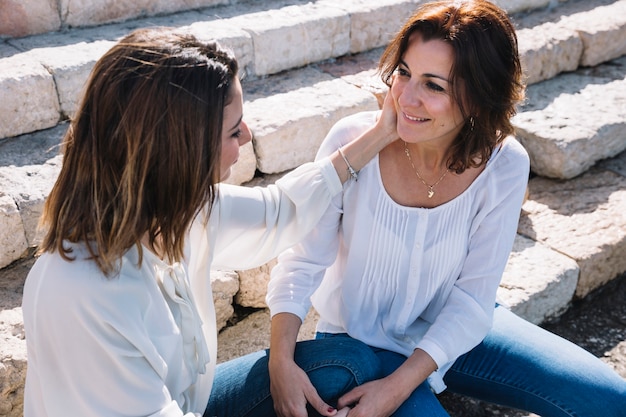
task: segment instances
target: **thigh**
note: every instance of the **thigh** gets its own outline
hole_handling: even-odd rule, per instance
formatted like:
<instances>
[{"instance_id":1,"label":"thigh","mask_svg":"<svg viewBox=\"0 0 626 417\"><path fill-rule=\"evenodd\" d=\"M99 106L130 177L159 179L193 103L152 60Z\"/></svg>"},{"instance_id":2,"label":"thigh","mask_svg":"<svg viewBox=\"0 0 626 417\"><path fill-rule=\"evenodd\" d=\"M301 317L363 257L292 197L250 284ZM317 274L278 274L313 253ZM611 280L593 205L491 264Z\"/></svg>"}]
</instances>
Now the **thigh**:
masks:
<instances>
[{"instance_id":1,"label":"thigh","mask_svg":"<svg viewBox=\"0 0 626 417\"><path fill-rule=\"evenodd\" d=\"M330 404L335 405L338 398L356 386L379 377L380 371L378 360L368 346L352 338L346 338L339 340L326 339L297 342L294 357L297 364L305 371L321 397ZM253 353L219 364L216 368L212 392L204 417L223 416L235 417L242 416L251 417L256 416L270 417L275 415L271 398L268 365L270 351L266 350Z\"/></svg>"},{"instance_id":2,"label":"thigh","mask_svg":"<svg viewBox=\"0 0 626 417\"><path fill-rule=\"evenodd\" d=\"M447 417L449 416L440 403L438 399L431 389L427 381L425 381L417 388L413 392L409 398L394 412L393 417ZM388 376L406 361L406 356L382 349L373 349L381 364L383 376Z\"/></svg>"},{"instance_id":3,"label":"thigh","mask_svg":"<svg viewBox=\"0 0 626 417\"><path fill-rule=\"evenodd\" d=\"M496 307L493 328L480 345L458 359L447 373L444 379L450 391L503 405L528 411L547 417L586 416L617 416L624 412L622 405L626 399L626 382L603 362L582 348L560 337L522 319L503 307Z\"/></svg>"}]
</instances>

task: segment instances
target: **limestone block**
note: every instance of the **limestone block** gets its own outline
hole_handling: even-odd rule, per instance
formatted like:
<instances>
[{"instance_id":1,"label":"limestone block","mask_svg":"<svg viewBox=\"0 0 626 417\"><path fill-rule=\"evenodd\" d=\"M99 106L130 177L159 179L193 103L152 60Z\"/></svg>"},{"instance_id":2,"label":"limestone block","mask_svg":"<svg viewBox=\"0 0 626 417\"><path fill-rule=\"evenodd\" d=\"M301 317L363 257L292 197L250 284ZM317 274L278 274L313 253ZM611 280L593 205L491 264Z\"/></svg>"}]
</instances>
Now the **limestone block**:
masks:
<instances>
[{"instance_id":1,"label":"limestone block","mask_svg":"<svg viewBox=\"0 0 626 417\"><path fill-rule=\"evenodd\" d=\"M575 295L582 297L626 271L626 213L623 208L626 207L626 178L611 171L597 169L593 169L579 177L566 181L535 177L529 183L530 194L528 201L524 204L518 232L576 261L580 269L580 274Z\"/></svg>"},{"instance_id":2,"label":"limestone block","mask_svg":"<svg viewBox=\"0 0 626 417\"><path fill-rule=\"evenodd\" d=\"M582 66L594 66L606 61L614 59L626 54L626 0L619 0L611 4L597 7L587 12L575 14L565 18L560 24L577 31L584 45L584 50L581 61Z\"/></svg>"},{"instance_id":3,"label":"limestone block","mask_svg":"<svg viewBox=\"0 0 626 417\"><path fill-rule=\"evenodd\" d=\"M0 59L0 107L0 138L15 136L25 133L47 128L56 125L60 119L58 98L52 75L37 61L21 53Z\"/></svg>"},{"instance_id":4,"label":"limestone block","mask_svg":"<svg viewBox=\"0 0 626 417\"><path fill-rule=\"evenodd\" d=\"M605 169L610 170L622 176L626 177L626 152L623 152L615 157L602 161L597 165L601 169Z\"/></svg>"},{"instance_id":5,"label":"limestone block","mask_svg":"<svg viewBox=\"0 0 626 417\"><path fill-rule=\"evenodd\" d=\"M550 5L554 6L559 1L555 0L494 0L493 3L494 3L511 14L532 10L546 7Z\"/></svg>"},{"instance_id":6,"label":"limestone block","mask_svg":"<svg viewBox=\"0 0 626 417\"><path fill-rule=\"evenodd\" d=\"M42 0L2 0L0 3L0 37L20 37L35 34L43 33L60 29L61 23L56 1Z\"/></svg>"},{"instance_id":7,"label":"limestone block","mask_svg":"<svg viewBox=\"0 0 626 417\"><path fill-rule=\"evenodd\" d=\"M613 63L562 75L558 77L529 86L527 93L527 102L513 119L518 138L530 155L532 171L542 176L565 179L572 178L584 172L601 159L614 156L626 148L626 141L623 133L626 128L626 75L623 70L626 65L626 58L620 58Z\"/></svg>"},{"instance_id":8,"label":"limestone block","mask_svg":"<svg viewBox=\"0 0 626 417\"><path fill-rule=\"evenodd\" d=\"M239 288L239 281L236 273L232 271L211 271L211 283L215 308L217 327L218 331L225 326L228 320L232 315L234 311L232 304L233 298Z\"/></svg>"},{"instance_id":9,"label":"limestone block","mask_svg":"<svg viewBox=\"0 0 626 417\"><path fill-rule=\"evenodd\" d=\"M277 261L275 259L260 267L242 271L238 271L240 285L240 289L235 298L235 302L240 305L246 307L263 308L267 307L265 300L268 285L270 278L271 269L276 265Z\"/></svg>"},{"instance_id":10,"label":"limestone block","mask_svg":"<svg viewBox=\"0 0 626 417\"><path fill-rule=\"evenodd\" d=\"M579 270L577 263L572 259L553 250L542 244L517 234L498 292L498 298L514 312L532 323L538 324L550 318L555 317L562 313L568 308L573 297L577 285Z\"/></svg>"},{"instance_id":11,"label":"limestone block","mask_svg":"<svg viewBox=\"0 0 626 417\"><path fill-rule=\"evenodd\" d=\"M251 353L269 348L270 332L270 315L268 309L262 309L251 314L240 321L233 326L223 329L218 336L218 347L217 362L220 363ZM305 319L299 331L297 340L309 340L314 338L316 324L319 317L315 311L311 310Z\"/></svg>"},{"instance_id":12,"label":"limestone block","mask_svg":"<svg viewBox=\"0 0 626 417\"><path fill-rule=\"evenodd\" d=\"M518 30L519 52L527 84L532 84L552 78L562 72L573 71L577 69L583 52L583 43L575 30L563 27L551 22L530 28Z\"/></svg>"},{"instance_id":13,"label":"limestone block","mask_svg":"<svg viewBox=\"0 0 626 417\"><path fill-rule=\"evenodd\" d=\"M0 145L0 189L12 197L18 207L21 219L22 233L26 233L27 243L31 248L40 242L44 232L38 229L38 225L42 211L44 202L48 195L57 177L61 167L62 158L59 152L59 145L67 129L67 122L50 129L5 140Z\"/></svg>"},{"instance_id":14,"label":"limestone block","mask_svg":"<svg viewBox=\"0 0 626 417\"><path fill-rule=\"evenodd\" d=\"M126 19L164 14L229 3L227 0L109 0L61 0L59 4L60 12L64 19L63 24L69 26L77 27L84 26L91 26L106 23L122 21Z\"/></svg>"},{"instance_id":15,"label":"limestone block","mask_svg":"<svg viewBox=\"0 0 626 417\"><path fill-rule=\"evenodd\" d=\"M32 266L34 260L24 261L2 270L0 277L0 417L22 417L23 407L23 395L27 364L26 345L21 307L23 282L29 270Z\"/></svg>"},{"instance_id":16,"label":"limestone block","mask_svg":"<svg viewBox=\"0 0 626 417\"><path fill-rule=\"evenodd\" d=\"M258 169L264 173L275 173L282 172L314 159L320 144L332 125L345 116L361 111L378 109L377 100L373 95L354 86L309 67L249 83L244 88L248 100L244 105L247 122L254 134L254 143Z\"/></svg>"},{"instance_id":17,"label":"limestone block","mask_svg":"<svg viewBox=\"0 0 626 417\"><path fill-rule=\"evenodd\" d=\"M0 192L0 268L4 267L23 256L29 246L26 238L24 227L16 202L10 195ZM4 174L0 173L0 180Z\"/></svg>"},{"instance_id":18,"label":"limestone block","mask_svg":"<svg viewBox=\"0 0 626 417\"><path fill-rule=\"evenodd\" d=\"M256 169L256 158L252 142L250 142L240 147L240 155L238 160L235 165L232 166L231 171L231 175L223 182L238 185L250 181L254 176Z\"/></svg>"},{"instance_id":19,"label":"limestone block","mask_svg":"<svg viewBox=\"0 0 626 417\"><path fill-rule=\"evenodd\" d=\"M57 89L61 113L66 118L74 116L84 91L85 86L91 71L97 60L114 45L114 41L102 40L93 42L81 42L64 46L49 47L33 49L26 54L34 56L37 61L41 62L52 75Z\"/></svg>"},{"instance_id":20,"label":"limestone block","mask_svg":"<svg viewBox=\"0 0 626 417\"><path fill-rule=\"evenodd\" d=\"M349 17L341 11L327 5L312 2L301 6L289 6L264 12L244 14L227 20L228 24L248 31L252 37L254 48L254 75L261 76L276 73L286 69L304 66L310 63L342 55L348 52L350 39L349 26Z\"/></svg>"},{"instance_id":21,"label":"limestone block","mask_svg":"<svg viewBox=\"0 0 626 417\"><path fill-rule=\"evenodd\" d=\"M340 5L332 0L322 0L325 2L333 4L344 9L350 17L350 53L357 53L387 45L390 40L415 10L420 2L416 0L367 0L356 2L348 2Z\"/></svg>"},{"instance_id":22,"label":"limestone block","mask_svg":"<svg viewBox=\"0 0 626 417\"><path fill-rule=\"evenodd\" d=\"M384 48L377 48L372 50L362 53L340 57L335 60L321 63L317 65L320 70L345 81L361 89L372 93L377 99L380 108L381 108L388 88L384 83L377 72L378 62L382 53Z\"/></svg>"}]
</instances>

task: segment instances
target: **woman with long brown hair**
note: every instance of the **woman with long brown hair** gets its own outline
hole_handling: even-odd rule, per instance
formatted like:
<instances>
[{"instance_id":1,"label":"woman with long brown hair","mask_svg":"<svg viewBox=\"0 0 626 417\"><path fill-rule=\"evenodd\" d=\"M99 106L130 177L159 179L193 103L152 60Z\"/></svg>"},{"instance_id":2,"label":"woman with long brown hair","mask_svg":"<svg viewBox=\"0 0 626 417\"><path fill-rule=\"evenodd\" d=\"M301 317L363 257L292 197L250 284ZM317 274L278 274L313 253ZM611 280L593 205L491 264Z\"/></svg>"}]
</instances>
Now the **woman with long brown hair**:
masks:
<instances>
[{"instance_id":1,"label":"woman with long brown hair","mask_svg":"<svg viewBox=\"0 0 626 417\"><path fill-rule=\"evenodd\" d=\"M243 102L237 62L230 52L215 42L201 42L191 35L164 28L139 29L120 40L95 65L79 109L65 137L63 167L45 205L43 224L48 231L40 248L40 254L25 283L23 304L28 356L24 416L199 416L205 412L213 386L245 382L251 370L236 367L220 380L214 380L217 338L210 280L210 267L244 269L265 263L306 235L315 225L345 181L356 181L357 171L385 145L396 138L394 109L388 105L387 117L354 142L319 162L305 164L266 189L217 184L228 176L239 155L239 147L252 138L243 118ZM367 363L354 365L344 360L340 366L323 370L337 373L344 384L327 387L324 397L311 397L311 404L321 415L334 415L338 412L325 402L374 376L376 369ZM266 395L254 386L243 392L235 390L212 401L214 407L235 405L260 415L272 408L268 385ZM361 350L361 343L348 343L347 350ZM268 380L266 366L255 375Z\"/></svg>"}]
</instances>

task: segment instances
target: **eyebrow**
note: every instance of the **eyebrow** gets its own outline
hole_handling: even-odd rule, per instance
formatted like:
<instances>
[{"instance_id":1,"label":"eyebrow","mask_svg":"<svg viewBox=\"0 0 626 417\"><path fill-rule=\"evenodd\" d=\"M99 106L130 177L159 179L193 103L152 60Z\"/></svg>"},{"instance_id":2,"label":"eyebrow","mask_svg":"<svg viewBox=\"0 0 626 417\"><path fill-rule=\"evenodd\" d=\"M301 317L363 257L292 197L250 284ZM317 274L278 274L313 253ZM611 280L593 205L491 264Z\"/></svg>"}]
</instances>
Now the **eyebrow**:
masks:
<instances>
[{"instance_id":1,"label":"eyebrow","mask_svg":"<svg viewBox=\"0 0 626 417\"><path fill-rule=\"evenodd\" d=\"M450 83L450 80L449 80L445 77L434 74L428 73L423 74L424 77L441 79L442 80L448 83ZM401 65L407 68L408 70L409 66L401 59L399 62L399 65Z\"/></svg>"}]
</instances>

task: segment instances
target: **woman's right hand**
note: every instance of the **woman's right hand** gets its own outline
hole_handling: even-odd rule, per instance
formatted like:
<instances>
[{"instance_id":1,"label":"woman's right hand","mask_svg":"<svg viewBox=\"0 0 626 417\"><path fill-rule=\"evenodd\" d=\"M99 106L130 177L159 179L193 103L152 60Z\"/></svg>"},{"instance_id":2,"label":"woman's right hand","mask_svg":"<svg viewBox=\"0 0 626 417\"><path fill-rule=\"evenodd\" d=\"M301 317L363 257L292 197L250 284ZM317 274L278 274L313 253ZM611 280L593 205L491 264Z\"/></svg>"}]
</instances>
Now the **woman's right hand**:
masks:
<instances>
[{"instance_id":1,"label":"woman's right hand","mask_svg":"<svg viewBox=\"0 0 626 417\"><path fill-rule=\"evenodd\" d=\"M382 111L377 121L376 127L381 133L381 137L392 137L396 139L398 138L397 133L397 111L391 89L389 89L386 93L382 108Z\"/></svg>"},{"instance_id":2,"label":"woman's right hand","mask_svg":"<svg viewBox=\"0 0 626 417\"><path fill-rule=\"evenodd\" d=\"M270 361L269 369L270 377L270 390L273 398L275 411L279 417L308 417L307 404L310 404L321 416L336 416L337 412L334 408L323 401L310 381L306 373L292 360L285 360L279 361Z\"/></svg>"}]
</instances>

